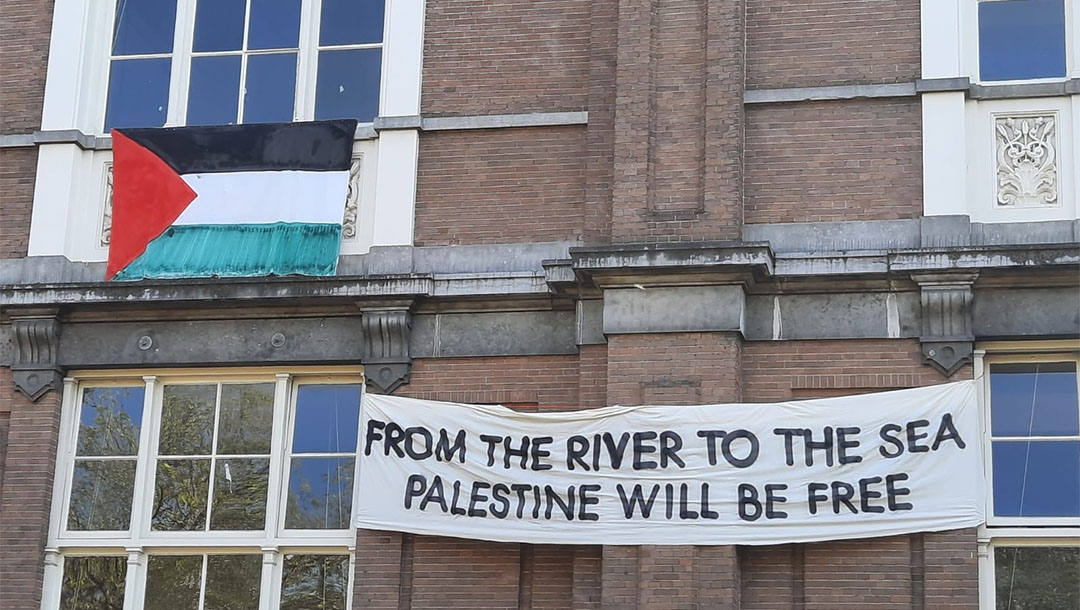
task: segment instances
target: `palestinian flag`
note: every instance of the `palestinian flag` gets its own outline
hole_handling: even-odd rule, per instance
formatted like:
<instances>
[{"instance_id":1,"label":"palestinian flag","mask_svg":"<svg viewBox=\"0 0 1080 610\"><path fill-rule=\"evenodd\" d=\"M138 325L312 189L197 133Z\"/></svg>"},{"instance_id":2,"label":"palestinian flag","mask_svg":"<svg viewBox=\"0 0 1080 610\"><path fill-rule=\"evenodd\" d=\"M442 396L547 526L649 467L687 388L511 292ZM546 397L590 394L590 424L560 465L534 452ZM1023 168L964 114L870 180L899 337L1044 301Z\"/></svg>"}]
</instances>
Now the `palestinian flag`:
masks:
<instances>
[{"instance_id":1,"label":"palestinian flag","mask_svg":"<svg viewBox=\"0 0 1080 610\"><path fill-rule=\"evenodd\" d=\"M321 122L113 130L113 221L106 279L131 280L150 278L286 275L332 275L336 271L356 120Z\"/></svg>"}]
</instances>

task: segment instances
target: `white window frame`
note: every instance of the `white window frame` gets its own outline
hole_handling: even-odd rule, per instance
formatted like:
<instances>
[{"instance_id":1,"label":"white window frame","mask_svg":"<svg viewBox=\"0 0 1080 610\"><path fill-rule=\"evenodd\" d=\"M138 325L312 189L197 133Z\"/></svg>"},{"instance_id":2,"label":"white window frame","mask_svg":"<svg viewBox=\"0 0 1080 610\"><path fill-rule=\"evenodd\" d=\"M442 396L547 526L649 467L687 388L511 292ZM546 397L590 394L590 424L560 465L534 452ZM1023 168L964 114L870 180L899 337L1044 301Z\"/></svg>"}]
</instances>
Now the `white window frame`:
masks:
<instances>
[{"instance_id":1,"label":"white window frame","mask_svg":"<svg viewBox=\"0 0 1080 610\"><path fill-rule=\"evenodd\" d=\"M288 494L288 473L297 391L303 385L325 383L360 385L364 393L362 369L355 367L294 367L287 370L262 368L137 371L77 371L65 380L47 548L41 610L59 610L65 556L127 556L128 571L125 583L125 610L141 609L145 592L148 555L250 554L262 556L260 610L278 608L284 557L289 554L347 555L350 561L346 597L347 608L351 608L355 553L356 529L351 519L347 530L285 530L284 511ZM265 529L249 531L151 531L148 517L154 489L158 437L161 421L161 398L164 385L172 383L244 383L271 382L276 385L270 455L270 468ZM146 384L130 522L128 531L72 531L66 530L83 388L89 387L137 385ZM359 497L359 452L361 432L358 420L356 458L353 482L353 502Z\"/></svg>"},{"instance_id":2,"label":"white window frame","mask_svg":"<svg viewBox=\"0 0 1080 610\"><path fill-rule=\"evenodd\" d=\"M990 419L990 384L989 367L993 364L1008 363L1076 361L1080 371L1080 341L989 342L977 345L974 355L974 365L982 424L982 443L986 485L986 507L987 523L978 528L979 610L996 610L996 580L995 547L1040 546L1080 546L1080 517L1037 518L1029 517L995 517L993 506L993 478Z\"/></svg>"},{"instance_id":3,"label":"white window frame","mask_svg":"<svg viewBox=\"0 0 1080 610\"><path fill-rule=\"evenodd\" d=\"M1080 95L1044 98L970 101L965 90L921 93L923 148L923 203L925 216L967 215L975 222L1016 222L1080 219L1080 150ZM1060 114L1059 142L1066 158L1059 159L1059 207L1010 209L995 207L992 187L994 178L992 140L985 140L993 127L989 114L1013 111L1055 110ZM978 64L978 0L921 0L921 72L924 79L970 79L971 83L980 84ZM985 81L985 85L1000 85L1057 82L1080 78L1080 2L1066 0L1066 77L1016 81Z\"/></svg>"},{"instance_id":4,"label":"white window frame","mask_svg":"<svg viewBox=\"0 0 1080 610\"><path fill-rule=\"evenodd\" d=\"M111 149L84 150L75 143L42 143L39 148L28 256L62 256L76 262L104 262L109 248L101 244L107 166L113 161ZM42 119L42 131L70 131L105 138L103 132L115 1L55 0ZM362 159L356 235L342 241L340 255L364 254L375 246L397 246L413 244L417 160L419 152L418 128L378 132L369 124L358 127L353 159ZM380 94L380 117L419 116L426 0L386 0ZM189 61L177 61L177 54L190 46L195 0L179 0L173 55L168 125L176 125L179 117L185 117ZM301 53L294 113L299 118L314 117L315 58L319 1L303 0L303 9L310 17L301 31ZM175 39L181 32L187 32L187 43ZM300 74L311 80L301 88Z\"/></svg>"},{"instance_id":5,"label":"white window frame","mask_svg":"<svg viewBox=\"0 0 1080 610\"><path fill-rule=\"evenodd\" d=\"M1065 76L1028 79L1000 80L982 80L980 76L979 57L978 5L987 2L999 2L1008 0L961 0L961 16L963 28L960 38L962 42L961 57L962 75L970 76L971 82L992 85L1003 85L1025 83L1059 82L1080 76L1080 52L1076 39L1080 29L1080 12L1074 8L1072 0L1063 0L1065 13ZM947 0L941 4L950 4Z\"/></svg>"}]
</instances>

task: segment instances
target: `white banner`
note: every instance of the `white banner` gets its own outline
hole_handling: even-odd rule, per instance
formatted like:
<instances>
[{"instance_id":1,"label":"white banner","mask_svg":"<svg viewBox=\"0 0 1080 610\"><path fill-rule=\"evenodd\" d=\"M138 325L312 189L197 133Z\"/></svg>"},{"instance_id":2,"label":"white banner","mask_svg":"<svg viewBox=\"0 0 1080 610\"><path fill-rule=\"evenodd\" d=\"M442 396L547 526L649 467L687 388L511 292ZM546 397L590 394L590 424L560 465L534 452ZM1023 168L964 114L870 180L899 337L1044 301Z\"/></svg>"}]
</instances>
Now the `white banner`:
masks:
<instances>
[{"instance_id":1,"label":"white banner","mask_svg":"<svg viewBox=\"0 0 1080 610\"><path fill-rule=\"evenodd\" d=\"M513 542L591 544L773 544L871 537L974 526L984 521L982 464L974 381L857 396L767 404L617 407L568 412L524 413L498 406L464 405L367 394L363 403L356 524L362 528Z\"/></svg>"}]
</instances>

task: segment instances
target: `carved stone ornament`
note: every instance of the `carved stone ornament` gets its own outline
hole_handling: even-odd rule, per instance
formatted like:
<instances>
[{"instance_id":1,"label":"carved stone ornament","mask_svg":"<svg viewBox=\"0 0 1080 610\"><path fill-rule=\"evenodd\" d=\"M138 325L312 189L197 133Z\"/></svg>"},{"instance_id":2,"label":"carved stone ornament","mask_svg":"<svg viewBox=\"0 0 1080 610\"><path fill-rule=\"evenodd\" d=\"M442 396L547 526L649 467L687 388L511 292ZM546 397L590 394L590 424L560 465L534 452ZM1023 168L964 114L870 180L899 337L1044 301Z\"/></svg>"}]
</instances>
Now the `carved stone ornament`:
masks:
<instances>
[{"instance_id":1,"label":"carved stone ornament","mask_svg":"<svg viewBox=\"0 0 1080 610\"><path fill-rule=\"evenodd\" d=\"M363 155L358 155L352 159L349 172L347 191L342 229L342 239L351 239L356 237L359 205L361 196L361 178L363 162Z\"/></svg>"},{"instance_id":2,"label":"carved stone ornament","mask_svg":"<svg viewBox=\"0 0 1080 610\"><path fill-rule=\"evenodd\" d=\"M383 393L390 393L403 384L408 383L411 370L411 361L409 344L411 327L411 314L405 309L372 309L363 311L361 321L363 331L362 362L365 366L365 375L368 383L374 386Z\"/></svg>"},{"instance_id":3,"label":"carved stone ornament","mask_svg":"<svg viewBox=\"0 0 1080 610\"><path fill-rule=\"evenodd\" d=\"M996 162L996 207L1055 207L1059 205L1058 182L1057 120L1054 114L1020 116L994 116Z\"/></svg>"},{"instance_id":4,"label":"carved stone ornament","mask_svg":"<svg viewBox=\"0 0 1080 610\"><path fill-rule=\"evenodd\" d=\"M109 246L111 239L112 209L113 189L113 167L112 163L107 163L105 170L105 182L103 212L101 228L100 245L105 246Z\"/></svg>"},{"instance_id":5,"label":"carved stone ornament","mask_svg":"<svg viewBox=\"0 0 1080 610\"><path fill-rule=\"evenodd\" d=\"M54 315L40 315L12 316L12 330L14 342L14 359L11 367L15 388L35 402L49 390L61 391L63 374L57 362L61 325Z\"/></svg>"},{"instance_id":6,"label":"carved stone ornament","mask_svg":"<svg viewBox=\"0 0 1080 610\"><path fill-rule=\"evenodd\" d=\"M965 364L972 361L974 336L972 329L972 285L978 276L977 272L958 274L937 274L915 275L911 278L920 286L922 331L920 337L924 364L929 364L949 377Z\"/></svg>"}]
</instances>

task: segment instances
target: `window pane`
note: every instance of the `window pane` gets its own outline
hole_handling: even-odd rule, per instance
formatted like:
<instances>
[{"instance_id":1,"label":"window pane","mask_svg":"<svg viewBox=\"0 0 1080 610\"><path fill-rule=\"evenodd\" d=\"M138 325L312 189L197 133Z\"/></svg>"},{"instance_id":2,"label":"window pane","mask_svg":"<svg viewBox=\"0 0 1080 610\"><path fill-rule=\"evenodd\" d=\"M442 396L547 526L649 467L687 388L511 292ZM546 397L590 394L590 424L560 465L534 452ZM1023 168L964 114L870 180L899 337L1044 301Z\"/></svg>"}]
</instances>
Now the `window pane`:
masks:
<instances>
[{"instance_id":1,"label":"window pane","mask_svg":"<svg viewBox=\"0 0 1080 610\"><path fill-rule=\"evenodd\" d=\"M262 560L261 555L210 555L208 559L204 610L257 610L259 606L259 598Z\"/></svg>"},{"instance_id":2,"label":"window pane","mask_svg":"<svg viewBox=\"0 0 1080 610\"><path fill-rule=\"evenodd\" d=\"M244 123L275 122L291 122L293 117L296 65L296 53L286 53L284 54L256 55L250 56L248 60L245 95Z\"/></svg>"},{"instance_id":3,"label":"window pane","mask_svg":"<svg viewBox=\"0 0 1080 610\"><path fill-rule=\"evenodd\" d=\"M171 60L167 58L116 60L111 62L105 129L129 127L158 127L164 124L167 112Z\"/></svg>"},{"instance_id":4,"label":"window pane","mask_svg":"<svg viewBox=\"0 0 1080 610\"><path fill-rule=\"evenodd\" d=\"M377 43L383 40L384 0L323 0L321 7L320 45L337 45L359 43Z\"/></svg>"},{"instance_id":5,"label":"window pane","mask_svg":"<svg viewBox=\"0 0 1080 610\"><path fill-rule=\"evenodd\" d=\"M999 516L1049 517L1056 516L1080 516L1080 441L996 441L992 443L994 513Z\"/></svg>"},{"instance_id":6,"label":"window pane","mask_svg":"<svg viewBox=\"0 0 1080 610\"><path fill-rule=\"evenodd\" d=\"M991 377L991 407L992 435L997 436L1031 436L1080 435L1080 411L1078 407L1076 363L1037 363L1025 364L993 365L990 369Z\"/></svg>"},{"instance_id":7,"label":"window pane","mask_svg":"<svg viewBox=\"0 0 1080 610\"><path fill-rule=\"evenodd\" d=\"M121 55L159 53L167 53L172 51L176 6L176 0L117 0L113 46L113 55Z\"/></svg>"},{"instance_id":8,"label":"window pane","mask_svg":"<svg viewBox=\"0 0 1080 610\"><path fill-rule=\"evenodd\" d=\"M136 466L136 460L75 460L67 529L78 531L97 530L125 530L129 528Z\"/></svg>"},{"instance_id":9,"label":"window pane","mask_svg":"<svg viewBox=\"0 0 1080 610\"><path fill-rule=\"evenodd\" d=\"M1080 547L998 547L994 549L996 589L996 609L1001 610L1075 610L1080 607Z\"/></svg>"},{"instance_id":10,"label":"window pane","mask_svg":"<svg viewBox=\"0 0 1080 610\"><path fill-rule=\"evenodd\" d=\"M292 458L285 526L290 529L348 529L350 522L353 479L354 458Z\"/></svg>"},{"instance_id":11,"label":"window pane","mask_svg":"<svg viewBox=\"0 0 1080 610\"><path fill-rule=\"evenodd\" d=\"M269 459L219 459L216 464L216 469L211 521L211 530L262 530L265 526L265 514L269 473Z\"/></svg>"},{"instance_id":12,"label":"window pane","mask_svg":"<svg viewBox=\"0 0 1080 610\"><path fill-rule=\"evenodd\" d=\"M342 118L355 118L362 122L371 122L378 113L381 63L381 49L321 51L319 57L316 92L315 119L320 120Z\"/></svg>"},{"instance_id":13,"label":"window pane","mask_svg":"<svg viewBox=\"0 0 1080 610\"><path fill-rule=\"evenodd\" d=\"M123 610L127 560L126 556L92 557L69 557L64 558L63 567L64 571L61 588L60 600L60 610Z\"/></svg>"},{"instance_id":14,"label":"window pane","mask_svg":"<svg viewBox=\"0 0 1080 610\"><path fill-rule=\"evenodd\" d=\"M286 555L284 559L280 606L281 610L345 610L348 575L349 557L345 555Z\"/></svg>"},{"instance_id":15,"label":"window pane","mask_svg":"<svg viewBox=\"0 0 1080 610\"><path fill-rule=\"evenodd\" d=\"M151 555L148 559L144 608L156 610L197 610L199 603L199 596L201 584L202 556L173 556Z\"/></svg>"},{"instance_id":16,"label":"window pane","mask_svg":"<svg viewBox=\"0 0 1080 610\"><path fill-rule=\"evenodd\" d=\"M246 7L246 0L198 0L194 32L193 48L195 52L239 50L242 48Z\"/></svg>"},{"instance_id":17,"label":"window pane","mask_svg":"<svg viewBox=\"0 0 1080 610\"><path fill-rule=\"evenodd\" d=\"M116 387L89 388L84 391L80 416L80 426L78 434L77 455L84 456L102 456L135 455L138 449L144 394L144 386Z\"/></svg>"},{"instance_id":18,"label":"window pane","mask_svg":"<svg viewBox=\"0 0 1080 610\"><path fill-rule=\"evenodd\" d=\"M268 454L270 450L275 386L272 382L260 384L227 384L222 386L217 451L224 454Z\"/></svg>"},{"instance_id":19,"label":"window pane","mask_svg":"<svg viewBox=\"0 0 1080 610\"><path fill-rule=\"evenodd\" d=\"M152 523L152 530L201 530L205 527L209 479L210 459L190 459L188 460L159 460L157 466Z\"/></svg>"},{"instance_id":20,"label":"window pane","mask_svg":"<svg viewBox=\"0 0 1080 610\"><path fill-rule=\"evenodd\" d=\"M205 455L210 453L213 435L215 406L217 390L216 385L168 385L163 389L162 419L158 455Z\"/></svg>"},{"instance_id":21,"label":"window pane","mask_svg":"<svg viewBox=\"0 0 1080 610\"><path fill-rule=\"evenodd\" d=\"M359 416L361 389L361 385L303 385L298 388L292 453L335 452L354 452L356 448L357 429Z\"/></svg>"},{"instance_id":22,"label":"window pane","mask_svg":"<svg viewBox=\"0 0 1080 610\"><path fill-rule=\"evenodd\" d=\"M237 120L241 56L211 56L192 58L187 116L187 125L208 125L235 124Z\"/></svg>"},{"instance_id":23,"label":"window pane","mask_svg":"<svg viewBox=\"0 0 1080 610\"><path fill-rule=\"evenodd\" d=\"M985 1L979 3L979 35L980 75L983 80L1001 80L1026 79L1065 76L1065 45L1064 0L1009 0L1005 1Z\"/></svg>"},{"instance_id":24,"label":"window pane","mask_svg":"<svg viewBox=\"0 0 1080 610\"><path fill-rule=\"evenodd\" d=\"M298 46L301 0L251 0L249 33L248 38L248 49L296 48Z\"/></svg>"}]
</instances>

